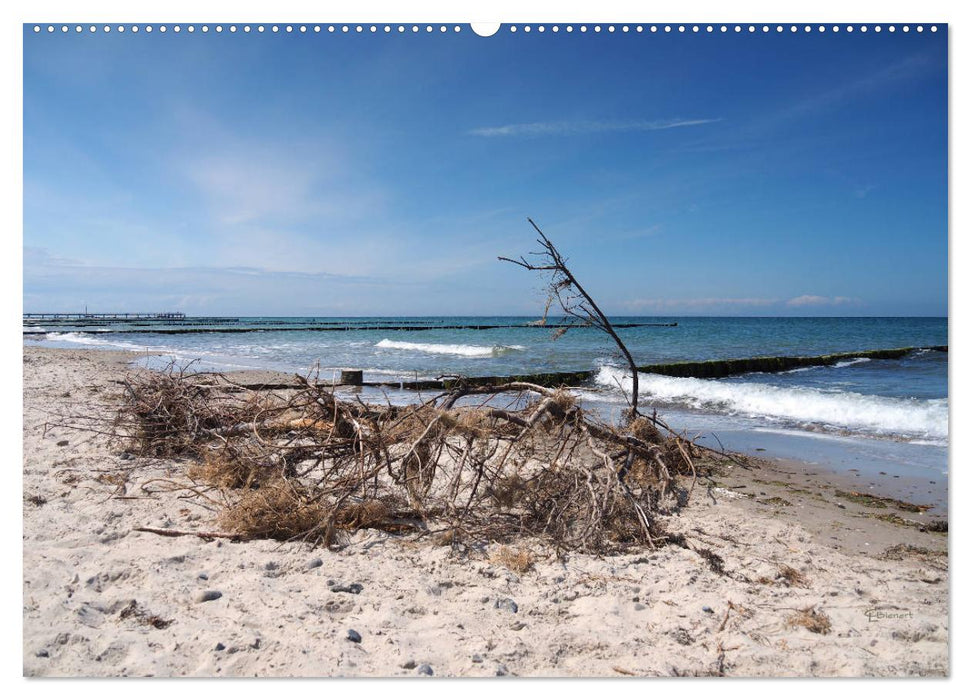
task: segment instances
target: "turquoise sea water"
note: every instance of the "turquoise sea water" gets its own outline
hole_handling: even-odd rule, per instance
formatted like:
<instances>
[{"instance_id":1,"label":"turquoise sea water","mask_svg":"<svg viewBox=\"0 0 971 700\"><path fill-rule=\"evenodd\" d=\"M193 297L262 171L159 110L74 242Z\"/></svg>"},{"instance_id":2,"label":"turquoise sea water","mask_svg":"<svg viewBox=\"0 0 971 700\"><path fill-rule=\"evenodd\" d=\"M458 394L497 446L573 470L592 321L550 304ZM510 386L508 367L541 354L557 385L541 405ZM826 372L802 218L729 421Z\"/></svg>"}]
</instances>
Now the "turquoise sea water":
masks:
<instances>
[{"instance_id":1,"label":"turquoise sea water","mask_svg":"<svg viewBox=\"0 0 971 700\"><path fill-rule=\"evenodd\" d=\"M445 374L500 375L547 371L596 370L595 379L578 391L584 400L606 413L619 412L625 404L622 388L630 384L622 361L608 337L595 329L577 328L554 340L550 329L524 326L532 317L439 317L435 318L242 318L219 322L156 323L25 327L25 344L146 350L158 354L148 362L157 366L173 360L207 370L268 369L305 373L319 364L321 379L328 379L340 368L364 369L366 381L391 381L434 377ZM870 450L894 451L897 460L946 473L948 432L948 353L919 350L898 360L850 360L832 366L710 380L640 375L641 405L654 408L682 427L727 435L759 433L854 441ZM625 328L618 331L639 364L776 355L814 355L902 347L942 346L948 343L947 318L674 318L616 317L616 323L674 323L678 325ZM167 335L158 330L178 328L215 331ZM519 327L487 329L453 328L454 326L514 325ZM351 326L359 330L323 330ZM406 391L394 400L410 400ZM409 330L389 330L388 326L403 326Z\"/></svg>"}]
</instances>

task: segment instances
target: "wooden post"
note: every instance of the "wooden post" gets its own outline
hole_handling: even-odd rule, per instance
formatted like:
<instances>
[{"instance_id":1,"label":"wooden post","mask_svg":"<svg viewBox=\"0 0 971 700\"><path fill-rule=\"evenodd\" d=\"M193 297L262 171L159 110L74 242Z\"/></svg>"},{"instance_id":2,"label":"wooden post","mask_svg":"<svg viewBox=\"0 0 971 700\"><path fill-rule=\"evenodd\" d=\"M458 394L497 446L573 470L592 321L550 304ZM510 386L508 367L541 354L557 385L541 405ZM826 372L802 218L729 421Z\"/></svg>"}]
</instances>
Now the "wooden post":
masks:
<instances>
[{"instance_id":1,"label":"wooden post","mask_svg":"<svg viewBox=\"0 0 971 700\"><path fill-rule=\"evenodd\" d=\"M363 386L363 370L341 370L339 384L344 385Z\"/></svg>"}]
</instances>

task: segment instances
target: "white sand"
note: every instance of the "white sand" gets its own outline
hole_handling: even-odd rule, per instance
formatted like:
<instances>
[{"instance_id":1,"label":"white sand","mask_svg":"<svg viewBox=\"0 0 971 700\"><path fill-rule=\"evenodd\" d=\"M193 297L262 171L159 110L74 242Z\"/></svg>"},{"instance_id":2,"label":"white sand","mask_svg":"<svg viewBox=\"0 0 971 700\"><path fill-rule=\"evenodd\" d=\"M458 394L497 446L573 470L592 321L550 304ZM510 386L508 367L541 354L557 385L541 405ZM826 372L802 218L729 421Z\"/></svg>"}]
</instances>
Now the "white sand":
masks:
<instances>
[{"instance_id":1,"label":"white sand","mask_svg":"<svg viewBox=\"0 0 971 700\"><path fill-rule=\"evenodd\" d=\"M613 557L568 555L563 561L542 554L532 570L518 575L489 559L490 551L454 553L448 548L365 530L340 552L305 545L166 537L132 530L141 526L207 530L211 513L169 486L179 464L121 457L121 451L98 436L52 426L60 415L102 411L131 357L120 353L24 349L24 556L23 671L30 676L414 676L425 663L435 676L661 676L723 672L730 676L903 676L948 674L948 576L946 556L878 559L889 544L905 543L945 551L948 537L859 516L864 510L794 493L785 496L790 505L765 500L788 492L761 473L733 473L715 502L698 491L690 507L668 525L724 558L727 575L718 575L697 553L676 546ZM787 623L798 610L812 606L832 621L828 635ZM796 568L808 581L805 587L787 587L777 575L781 564ZM361 584L360 593L333 592L332 585ZM219 591L219 599L199 603L204 591ZM123 490L115 476L132 469ZM347 640L349 628L360 633L360 644Z\"/></svg>"}]
</instances>

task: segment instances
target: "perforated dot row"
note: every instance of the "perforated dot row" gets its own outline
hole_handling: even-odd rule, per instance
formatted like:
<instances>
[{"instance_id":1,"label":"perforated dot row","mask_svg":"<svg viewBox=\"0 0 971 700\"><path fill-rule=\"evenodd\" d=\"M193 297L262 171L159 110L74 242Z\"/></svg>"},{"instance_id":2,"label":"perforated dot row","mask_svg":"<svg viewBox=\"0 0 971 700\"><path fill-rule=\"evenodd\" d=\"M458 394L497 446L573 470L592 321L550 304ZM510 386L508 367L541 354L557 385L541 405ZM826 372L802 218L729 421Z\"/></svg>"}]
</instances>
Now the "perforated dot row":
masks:
<instances>
[{"instance_id":1,"label":"perforated dot row","mask_svg":"<svg viewBox=\"0 0 971 700\"><path fill-rule=\"evenodd\" d=\"M245 33L384 33L443 33L464 31L460 25L221 25L177 25L57 25L33 25L33 32L90 33L158 32ZM915 25L744 25L550 25L509 25L506 30L511 33L523 32L582 33L620 32L679 33L766 33L855 32L909 32L925 32L925 25ZM927 28L932 32L937 32L939 27L932 25Z\"/></svg>"},{"instance_id":2,"label":"perforated dot row","mask_svg":"<svg viewBox=\"0 0 971 700\"><path fill-rule=\"evenodd\" d=\"M464 30L458 25L305 25L175 25L33 25L34 33L46 32L77 33L145 32L202 33L238 33L339 33L406 33L433 33L460 32Z\"/></svg>"},{"instance_id":3,"label":"perforated dot row","mask_svg":"<svg viewBox=\"0 0 971 700\"><path fill-rule=\"evenodd\" d=\"M836 33L843 31L849 32L858 31L863 32L872 31L878 33L885 30L892 33L899 30L906 33L912 31L923 32L927 29L932 32L938 32L938 27L933 25L926 29L924 25L815 25L688 25L567 25L562 27L555 25L548 27L541 25L535 26L527 25L520 27L511 24L507 30L512 33L522 30L527 33L534 31L542 33L548 30L555 33L562 31L569 33L576 31L583 33L590 32L599 33L604 31L611 33L619 31L625 33L631 32L670 33L725 33L730 32L739 33L802 32L806 33L813 32L824 33L828 31Z\"/></svg>"}]
</instances>

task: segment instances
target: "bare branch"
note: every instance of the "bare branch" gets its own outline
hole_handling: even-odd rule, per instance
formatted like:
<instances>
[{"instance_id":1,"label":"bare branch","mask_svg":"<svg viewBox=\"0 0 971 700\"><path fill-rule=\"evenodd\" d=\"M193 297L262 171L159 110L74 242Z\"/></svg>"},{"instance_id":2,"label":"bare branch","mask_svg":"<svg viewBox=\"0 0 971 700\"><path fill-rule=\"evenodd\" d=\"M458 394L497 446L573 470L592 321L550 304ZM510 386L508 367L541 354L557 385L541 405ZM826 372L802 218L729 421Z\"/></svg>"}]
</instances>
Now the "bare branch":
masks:
<instances>
[{"instance_id":1,"label":"bare branch","mask_svg":"<svg viewBox=\"0 0 971 700\"><path fill-rule=\"evenodd\" d=\"M554 273L547 287L548 297L543 319L545 320L550 304L555 299L566 316L575 319L584 325L596 327L606 333L614 342L627 363L632 377L632 390L628 402L630 407L627 420L632 421L639 416L638 407L639 379L636 364L630 352L613 327L609 319L575 277L566 264L566 260L552 242L532 219L526 219L541 238L537 242L542 246L543 252L537 254L544 260L542 264L530 263L521 257L519 261L504 257L499 257L500 261L512 262L530 271L550 271ZM553 339L561 336L565 330L561 330Z\"/></svg>"}]
</instances>

